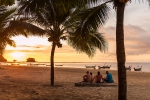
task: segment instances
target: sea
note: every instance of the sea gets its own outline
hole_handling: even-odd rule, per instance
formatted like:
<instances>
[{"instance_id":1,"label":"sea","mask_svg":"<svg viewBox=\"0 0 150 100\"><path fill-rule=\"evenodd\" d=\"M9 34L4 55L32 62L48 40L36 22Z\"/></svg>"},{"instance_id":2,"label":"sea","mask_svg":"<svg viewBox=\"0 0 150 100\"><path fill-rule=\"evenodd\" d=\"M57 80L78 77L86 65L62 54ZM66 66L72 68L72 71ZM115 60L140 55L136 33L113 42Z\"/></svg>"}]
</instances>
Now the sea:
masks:
<instances>
[{"instance_id":1,"label":"sea","mask_svg":"<svg viewBox=\"0 0 150 100\"><path fill-rule=\"evenodd\" d=\"M110 66L111 65L110 69L100 69L103 70L115 70L119 69L117 67L117 62L56 62L54 63L55 67L70 68L87 68L84 66L96 66L97 71L98 70L98 66L102 66L106 65ZM50 62L7 62L3 63L5 62L0 62L0 65L13 65L26 66L41 67L50 67ZM137 62L139 63L135 62L126 62L125 66L127 67L132 66L131 69L131 71L134 71L134 68L138 68L142 67L142 70L139 72L150 72L150 63L148 62Z\"/></svg>"}]
</instances>

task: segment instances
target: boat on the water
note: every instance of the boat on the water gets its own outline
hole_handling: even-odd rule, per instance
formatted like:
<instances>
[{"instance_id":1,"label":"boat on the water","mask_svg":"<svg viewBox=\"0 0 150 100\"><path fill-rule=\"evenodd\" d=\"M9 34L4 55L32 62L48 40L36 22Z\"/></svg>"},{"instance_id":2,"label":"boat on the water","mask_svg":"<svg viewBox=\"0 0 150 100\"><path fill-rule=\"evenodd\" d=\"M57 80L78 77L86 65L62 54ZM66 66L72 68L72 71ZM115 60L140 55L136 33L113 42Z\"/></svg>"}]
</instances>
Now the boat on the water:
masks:
<instances>
[{"instance_id":1,"label":"boat on the water","mask_svg":"<svg viewBox=\"0 0 150 100\"><path fill-rule=\"evenodd\" d=\"M96 65L90 66L85 65L86 68L92 68L96 69Z\"/></svg>"},{"instance_id":2,"label":"boat on the water","mask_svg":"<svg viewBox=\"0 0 150 100\"><path fill-rule=\"evenodd\" d=\"M39 65L35 63L33 63L35 64L31 63L30 64L30 65L37 66Z\"/></svg>"},{"instance_id":3,"label":"boat on the water","mask_svg":"<svg viewBox=\"0 0 150 100\"><path fill-rule=\"evenodd\" d=\"M41 65L47 65L43 63L29 63L31 64L27 64L30 65L36 66Z\"/></svg>"},{"instance_id":4,"label":"boat on the water","mask_svg":"<svg viewBox=\"0 0 150 100\"><path fill-rule=\"evenodd\" d=\"M103 69L107 68L105 69L110 69L111 65L109 66L110 65L106 65L102 66L98 66L98 69L102 69L101 68Z\"/></svg>"},{"instance_id":5,"label":"boat on the water","mask_svg":"<svg viewBox=\"0 0 150 100\"><path fill-rule=\"evenodd\" d=\"M98 66L98 69L102 69L100 68L104 69L107 68L105 69L110 69L111 65L104 65L106 64L105 62L103 66Z\"/></svg>"},{"instance_id":6,"label":"boat on the water","mask_svg":"<svg viewBox=\"0 0 150 100\"><path fill-rule=\"evenodd\" d=\"M128 66L130 67L126 67L126 70L130 70L131 72L131 67L133 66Z\"/></svg>"},{"instance_id":7,"label":"boat on the water","mask_svg":"<svg viewBox=\"0 0 150 100\"><path fill-rule=\"evenodd\" d=\"M45 65L47 64L40 63L37 65Z\"/></svg>"},{"instance_id":8,"label":"boat on the water","mask_svg":"<svg viewBox=\"0 0 150 100\"><path fill-rule=\"evenodd\" d=\"M134 71L141 71L142 70L142 66L140 67L134 68Z\"/></svg>"},{"instance_id":9,"label":"boat on the water","mask_svg":"<svg viewBox=\"0 0 150 100\"><path fill-rule=\"evenodd\" d=\"M63 64L59 64L61 65L54 65L57 66L63 66Z\"/></svg>"}]
</instances>

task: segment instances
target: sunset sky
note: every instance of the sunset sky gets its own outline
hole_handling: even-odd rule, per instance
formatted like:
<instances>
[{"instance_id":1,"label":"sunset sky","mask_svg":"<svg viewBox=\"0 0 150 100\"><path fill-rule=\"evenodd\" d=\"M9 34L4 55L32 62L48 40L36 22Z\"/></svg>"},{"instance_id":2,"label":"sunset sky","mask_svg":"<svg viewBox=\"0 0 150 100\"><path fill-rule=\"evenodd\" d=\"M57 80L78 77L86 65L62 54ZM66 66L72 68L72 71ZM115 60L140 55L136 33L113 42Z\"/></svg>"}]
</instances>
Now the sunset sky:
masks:
<instances>
[{"instance_id":1,"label":"sunset sky","mask_svg":"<svg viewBox=\"0 0 150 100\"><path fill-rule=\"evenodd\" d=\"M150 8L146 2L140 2L132 0L132 3L128 3L125 10L125 19L124 23L125 39L126 61L129 62L149 62L150 60ZM114 9L112 9L109 20L107 22L104 26L103 28L99 29L99 32L105 33L104 35L108 42L109 46L108 51L104 53L99 53L101 52L97 50L97 51L96 55L92 58L88 58L88 56L84 54L80 54L76 52L73 48L69 46L64 42L63 44L63 48L56 48L55 57L55 62L116 62L116 48L115 37L116 17L116 13ZM47 38L32 37L26 38L22 36L12 38L15 40L17 46L16 48L8 46L7 47L4 56L8 61L12 61L15 59L19 61L25 61L29 57L33 57L37 61L50 61L51 43L47 42Z\"/></svg>"}]
</instances>

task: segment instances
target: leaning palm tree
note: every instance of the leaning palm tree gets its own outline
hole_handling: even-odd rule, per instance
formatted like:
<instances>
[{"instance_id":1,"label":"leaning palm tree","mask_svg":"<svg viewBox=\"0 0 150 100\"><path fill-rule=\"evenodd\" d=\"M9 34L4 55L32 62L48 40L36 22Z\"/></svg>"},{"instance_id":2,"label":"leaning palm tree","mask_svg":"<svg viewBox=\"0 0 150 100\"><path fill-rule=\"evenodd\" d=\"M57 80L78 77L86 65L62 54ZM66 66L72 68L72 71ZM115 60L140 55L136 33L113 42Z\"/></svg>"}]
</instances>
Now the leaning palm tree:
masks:
<instances>
[{"instance_id":1,"label":"leaning palm tree","mask_svg":"<svg viewBox=\"0 0 150 100\"><path fill-rule=\"evenodd\" d=\"M94 56L95 52L97 48L102 51L105 51L107 48L107 44L103 36L97 32L98 31L89 27L89 29L84 29L84 31L79 27L77 26L81 26L81 18L78 19L78 17L75 18L75 16L77 12L78 9L73 7L75 7L76 6L68 7L70 9L61 9L63 8L67 6L68 5L58 3L56 2L54 3L49 1L43 8L39 8L38 10L32 11L28 8L29 6L25 5L29 3L27 3L20 8L27 14L29 13L33 19L33 22L40 26L43 26L43 29L47 31L46 36L48 37L48 41L51 42L52 42L52 46L50 59L51 67L51 86L55 85L54 84L54 55L56 46L59 48L63 47L62 46L61 39L65 40L68 39L68 41L69 45L76 49L79 52L85 52L90 57ZM85 36L83 38L83 34L81 34L83 31ZM72 13L75 12L76 12L76 13ZM105 9L104 7L103 9Z\"/></svg>"}]
</instances>

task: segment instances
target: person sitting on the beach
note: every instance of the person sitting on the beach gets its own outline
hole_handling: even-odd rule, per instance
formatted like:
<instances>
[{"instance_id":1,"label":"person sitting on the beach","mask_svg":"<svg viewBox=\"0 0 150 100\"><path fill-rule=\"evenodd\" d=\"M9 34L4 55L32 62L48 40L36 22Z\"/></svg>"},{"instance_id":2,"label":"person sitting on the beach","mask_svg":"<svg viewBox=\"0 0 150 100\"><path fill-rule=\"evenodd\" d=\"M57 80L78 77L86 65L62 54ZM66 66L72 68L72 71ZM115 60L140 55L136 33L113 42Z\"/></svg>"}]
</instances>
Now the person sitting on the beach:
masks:
<instances>
[{"instance_id":1,"label":"person sitting on the beach","mask_svg":"<svg viewBox=\"0 0 150 100\"><path fill-rule=\"evenodd\" d=\"M106 70L106 74L107 74L105 79L104 77L104 81L108 83L113 83L114 82L113 79L112 74L111 74L107 71Z\"/></svg>"},{"instance_id":2,"label":"person sitting on the beach","mask_svg":"<svg viewBox=\"0 0 150 100\"><path fill-rule=\"evenodd\" d=\"M90 72L91 78L91 83L92 83L94 79L92 75L92 72Z\"/></svg>"},{"instance_id":3,"label":"person sitting on the beach","mask_svg":"<svg viewBox=\"0 0 150 100\"><path fill-rule=\"evenodd\" d=\"M91 82L91 75L88 70L86 73L87 74L83 76L83 82Z\"/></svg>"},{"instance_id":4,"label":"person sitting on the beach","mask_svg":"<svg viewBox=\"0 0 150 100\"><path fill-rule=\"evenodd\" d=\"M95 75L94 78L94 79L96 83L104 82L103 81L103 77L98 70L96 77Z\"/></svg>"}]
</instances>

